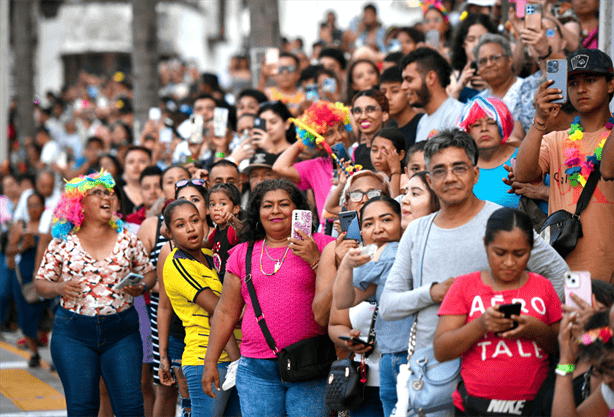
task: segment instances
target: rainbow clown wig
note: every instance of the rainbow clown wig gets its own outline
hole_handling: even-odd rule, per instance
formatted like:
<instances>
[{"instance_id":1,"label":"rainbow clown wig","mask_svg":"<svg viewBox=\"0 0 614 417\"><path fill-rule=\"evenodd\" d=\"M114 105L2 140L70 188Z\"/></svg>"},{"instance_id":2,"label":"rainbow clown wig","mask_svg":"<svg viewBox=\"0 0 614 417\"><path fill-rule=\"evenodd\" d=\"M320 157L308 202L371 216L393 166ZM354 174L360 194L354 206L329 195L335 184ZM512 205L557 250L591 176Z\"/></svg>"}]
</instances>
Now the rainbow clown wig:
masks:
<instances>
[{"instance_id":1,"label":"rainbow clown wig","mask_svg":"<svg viewBox=\"0 0 614 417\"><path fill-rule=\"evenodd\" d=\"M511 134L514 128L514 121L512 116L505 103L498 98L494 97L485 98L477 97L468 102L463 109L457 123L458 127L467 132L469 132L470 127L479 120L485 117L488 117L496 121L502 139L500 144L504 144Z\"/></svg>"},{"instance_id":2,"label":"rainbow clown wig","mask_svg":"<svg viewBox=\"0 0 614 417\"><path fill-rule=\"evenodd\" d=\"M326 143L323 136L329 127L333 126L337 123L342 122L345 126L346 131L351 131L351 122L349 114L349 108L338 102L334 103L323 101L316 101L307 109L299 119L289 119L296 125L297 137L304 145L313 148L322 143Z\"/></svg>"},{"instance_id":3,"label":"rainbow clown wig","mask_svg":"<svg viewBox=\"0 0 614 417\"><path fill-rule=\"evenodd\" d=\"M101 172L86 176L82 175L67 182L65 189L54 212L52 227L52 234L54 238L65 238L72 231L77 231L82 224L84 216L82 209L82 200L88 191L99 185L102 185L109 190L113 189L115 182L110 173L101 170ZM123 229L123 221L119 219L111 221L111 225L120 233Z\"/></svg>"}]
</instances>

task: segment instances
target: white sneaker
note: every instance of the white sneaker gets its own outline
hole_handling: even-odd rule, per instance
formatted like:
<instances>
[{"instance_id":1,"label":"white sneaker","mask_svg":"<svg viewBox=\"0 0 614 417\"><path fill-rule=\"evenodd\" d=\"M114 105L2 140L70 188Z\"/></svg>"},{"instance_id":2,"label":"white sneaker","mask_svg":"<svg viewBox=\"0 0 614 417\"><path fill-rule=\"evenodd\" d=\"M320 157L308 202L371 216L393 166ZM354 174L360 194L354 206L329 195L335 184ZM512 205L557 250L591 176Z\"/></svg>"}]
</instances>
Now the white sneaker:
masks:
<instances>
[{"instance_id":1,"label":"white sneaker","mask_svg":"<svg viewBox=\"0 0 614 417\"><path fill-rule=\"evenodd\" d=\"M235 386L236 376L238 365L240 359L230 363L227 369L227 371L224 382L223 381L222 389L225 391L229 390Z\"/></svg>"}]
</instances>

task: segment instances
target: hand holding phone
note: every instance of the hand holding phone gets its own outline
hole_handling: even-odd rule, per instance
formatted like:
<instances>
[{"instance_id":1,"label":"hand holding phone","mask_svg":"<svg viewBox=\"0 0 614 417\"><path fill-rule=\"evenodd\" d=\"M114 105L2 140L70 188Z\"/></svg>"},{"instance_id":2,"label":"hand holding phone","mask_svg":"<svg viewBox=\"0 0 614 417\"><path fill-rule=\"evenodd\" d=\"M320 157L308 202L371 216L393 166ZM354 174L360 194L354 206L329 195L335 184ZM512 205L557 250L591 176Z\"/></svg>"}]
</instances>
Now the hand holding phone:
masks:
<instances>
[{"instance_id":1,"label":"hand holding phone","mask_svg":"<svg viewBox=\"0 0 614 417\"><path fill-rule=\"evenodd\" d=\"M292 233L291 237L296 239L303 240L300 234L298 234L297 230L301 230L301 231L311 237L312 223L312 212L309 210L293 210L292 215Z\"/></svg>"},{"instance_id":2,"label":"hand holding phone","mask_svg":"<svg viewBox=\"0 0 614 417\"><path fill-rule=\"evenodd\" d=\"M118 283L113 286L112 288L117 291L123 289L124 287L136 285L140 284L143 280L144 279L143 275L136 274L131 272L126 276Z\"/></svg>"},{"instance_id":3,"label":"hand holding phone","mask_svg":"<svg viewBox=\"0 0 614 417\"><path fill-rule=\"evenodd\" d=\"M570 296L572 293L580 298L588 304L589 306L592 305L592 285L590 272L584 271L569 271L564 274L565 281L564 285L565 299L565 305L582 309Z\"/></svg>"},{"instance_id":4,"label":"hand holding phone","mask_svg":"<svg viewBox=\"0 0 614 417\"><path fill-rule=\"evenodd\" d=\"M519 316L521 312L521 304L519 303L515 303L513 304L507 304L499 305L499 311L503 313L504 313L505 318L509 318L513 315ZM513 320L513 324L510 330L512 330L518 327L518 322L514 321Z\"/></svg>"},{"instance_id":5,"label":"hand holding phone","mask_svg":"<svg viewBox=\"0 0 614 417\"><path fill-rule=\"evenodd\" d=\"M344 341L351 342L356 345L361 345L365 347L370 346L372 345L368 343L367 342L357 338L345 336L338 336L339 339Z\"/></svg>"}]
</instances>

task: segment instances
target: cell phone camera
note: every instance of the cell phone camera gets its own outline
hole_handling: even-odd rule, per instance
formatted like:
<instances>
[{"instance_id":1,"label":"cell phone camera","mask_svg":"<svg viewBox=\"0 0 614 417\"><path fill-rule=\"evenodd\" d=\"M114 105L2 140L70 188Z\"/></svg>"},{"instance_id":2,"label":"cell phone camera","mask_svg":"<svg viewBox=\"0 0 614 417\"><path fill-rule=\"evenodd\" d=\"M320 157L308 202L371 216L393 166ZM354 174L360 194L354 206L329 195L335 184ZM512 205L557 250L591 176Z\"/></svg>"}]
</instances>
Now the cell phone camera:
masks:
<instances>
[{"instance_id":1,"label":"cell phone camera","mask_svg":"<svg viewBox=\"0 0 614 417\"><path fill-rule=\"evenodd\" d=\"M565 275L566 283L569 288L578 288L579 286L578 276L575 274L567 272Z\"/></svg>"},{"instance_id":2,"label":"cell phone camera","mask_svg":"<svg viewBox=\"0 0 614 417\"><path fill-rule=\"evenodd\" d=\"M552 60L547 62L547 72L550 73L557 73L559 69L559 63L556 61Z\"/></svg>"},{"instance_id":3,"label":"cell phone camera","mask_svg":"<svg viewBox=\"0 0 614 417\"><path fill-rule=\"evenodd\" d=\"M536 6L527 4L526 6L525 13L527 15L535 14L535 7Z\"/></svg>"}]
</instances>

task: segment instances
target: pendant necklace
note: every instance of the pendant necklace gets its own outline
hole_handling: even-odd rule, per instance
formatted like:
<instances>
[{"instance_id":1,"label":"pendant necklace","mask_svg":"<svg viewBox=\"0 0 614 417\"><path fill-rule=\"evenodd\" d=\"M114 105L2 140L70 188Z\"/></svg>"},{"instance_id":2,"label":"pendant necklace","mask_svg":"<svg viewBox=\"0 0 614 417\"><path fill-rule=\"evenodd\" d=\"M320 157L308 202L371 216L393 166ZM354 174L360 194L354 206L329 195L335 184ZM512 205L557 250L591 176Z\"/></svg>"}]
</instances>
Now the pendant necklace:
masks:
<instances>
[{"instance_id":1,"label":"pendant necklace","mask_svg":"<svg viewBox=\"0 0 614 417\"><path fill-rule=\"evenodd\" d=\"M266 238L265 238L261 249L260 262L260 269L262 273L266 276L271 276L277 273L283 264L286 258L289 248L289 246L287 246L285 251L283 257L279 259L275 259L269 255L268 250L267 248L266 250ZM265 249L267 253L267 255L271 260L275 262L274 271L273 273L265 273L263 269L263 265L262 260L263 256Z\"/></svg>"}]
</instances>

